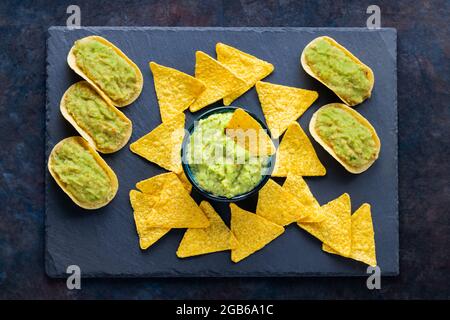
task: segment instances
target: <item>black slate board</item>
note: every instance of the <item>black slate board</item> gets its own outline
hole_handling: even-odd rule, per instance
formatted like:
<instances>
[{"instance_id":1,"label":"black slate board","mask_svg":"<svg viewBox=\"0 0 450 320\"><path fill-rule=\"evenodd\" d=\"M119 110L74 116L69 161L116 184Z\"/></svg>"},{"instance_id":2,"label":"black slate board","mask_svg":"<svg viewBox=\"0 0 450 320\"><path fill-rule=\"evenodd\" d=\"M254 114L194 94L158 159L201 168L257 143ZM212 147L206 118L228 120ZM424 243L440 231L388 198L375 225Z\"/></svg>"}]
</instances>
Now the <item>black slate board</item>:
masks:
<instances>
[{"instance_id":1,"label":"black slate board","mask_svg":"<svg viewBox=\"0 0 450 320\"><path fill-rule=\"evenodd\" d=\"M322 205L347 191L351 195L353 211L365 202L371 203L376 241L378 263L384 276L399 274L398 249L397 97L396 62L396 31L392 29L371 30L355 28L157 28L90 27L72 30L62 27L51 27L47 43L47 94L46 157L57 142L77 133L60 115L59 102L65 90L80 78L71 71L66 62L67 54L75 39L94 34L104 36L124 51L140 68L144 77L144 90L136 102L121 110L134 122L131 143L161 123L148 62L153 61L193 74L195 63L195 50L201 50L215 57L216 42L224 42L273 63L276 71L264 80L274 83L317 90L320 98L298 121L305 130L314 111L324 104L340 101L332 92L304 72L299 65L299 55L306 44L317 36L326 35L333 37L373 69L376 79L372 97L356 109L375 126L382 143L380 157L368 171L360 175L350 175L313 140L317 153L327 169L326 177L306 178L310 188ZM46 240L45 261L47 274L52 277L64 277L68 265L79 265L84 277L217 276L366 276L366 266L358 262L322 252L320 242L293 224L287 227L285 233L263 249L237 264L231 263L229 251L185 259L177 259L175 252L185 230L173 230L147 251L139 249L128 193L139 180L164 172L164 170L131 153L126 145L121 151L103 157L118 175L120 186L117 196L107 207L94 211L87 211L76 207L46 172ZM256 92L252 89L232 104L246 108L263 118ZM226 204L212 203L225 220L229 223L229 211ZM245 209L255 210L257 196L237 204ZM187 127L196 117L187 111ZM195 193L196 200L202 200Z\"/></svg>"}]
</instances>

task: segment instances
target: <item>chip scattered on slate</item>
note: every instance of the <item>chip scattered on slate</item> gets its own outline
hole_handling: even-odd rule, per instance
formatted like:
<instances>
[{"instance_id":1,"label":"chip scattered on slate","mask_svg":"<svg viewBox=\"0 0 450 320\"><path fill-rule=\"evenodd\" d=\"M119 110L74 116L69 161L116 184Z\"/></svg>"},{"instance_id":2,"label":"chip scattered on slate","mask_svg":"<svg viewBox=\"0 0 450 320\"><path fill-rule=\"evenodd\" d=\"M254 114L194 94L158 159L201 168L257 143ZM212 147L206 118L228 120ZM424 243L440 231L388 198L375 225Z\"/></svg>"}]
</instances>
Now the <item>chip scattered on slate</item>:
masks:
<instances>
[{"instance_id":1,"label":"chip scattered on slate","mask_svg":"<svg viewBox=\"0 0 450 320\"><path fill-rule=\"evenodd\" d=\"M145 211L147 225L151 227L176 228L204 228L209 226L209 221L203 212L198 206L194 200L189 194L179 179L177 178L166 182L160 194L159 199L155 205L150 209L146 209L143 205L140 209Z\"/></svg>"},{"instance_id":2,"label":"chip scattered on slate","mask_svg":"<svg viewBox=\"0 0 450 320\"><path fill-rule=\"evenodd\" d=\"M155 205L159 198L159 194L142 194L135 190L131 190L129 195L131 204L133 208L134 219L139 239L140 249L146 249L158 241L163 236L170 231L170 228L157 228L149 227L146 223L146 214L147 210L141 210L141 206L144 204L146 208L151 209Z\"/></svg>"},{"instance_id":3,"label":"chip scattered on slate","mask_svg":"<svg viewBox=\"0 0 450 320\"><path fill-rule=\"evenodd\" d=\"M270 63L230 46L222 43L216 43L217 60L225 65L237 76L245 81L246 85L225 97L223 98L224 105L229 105L236 99L254 86L256 82L266 77L274 70L274 66Z\"/></svg>"},{"instance_id":4,"label":"chip scattered on slate","mask_svg":"<svg viewBox=\"0 0 450 320\"><path fill-rule=\"evenodd\" d=\"M178 177L183 184L186 190L190 193L192 192L192 185L187 178L183 170L181 173L177 174Z\"/></svg>"},{"instance_id":5,"label":"chip scattered on slate","mask_svg":"<svg viewBox=\"0 0 450 320\"><path fill-rule=\"evenodd\" d=\"M182 172L181 157L181 147L185 132L184 129L185 115L182 113L175 116L171 119L161 124L153 130L130 145L130 150L150 161L157 164L163 168L178 174Z\"/></svg>"},{"instance_id":6,"label":"chip scattered on slate","mask_svg":"<svg viewBox=\"0 0 450 320\"><path fill-rule=\"evenodd\" d=\"M273 138L279 138L292 122L297 120L313 103L318 97L318 92L299 88L285 86L266 82L258 81L256 85L257 94L260 101L264 116Z\"/></svg>"},{"instance_id":7,"label":"chip scattered on slate","mask_svg":"<svg viewBox=\"0 0 450 320\"><path fill-rule=\"evenodd\" d=\"M201 201L200 207L208 218L210 222L209 227L205 228L188 229L185 233L176 253L178 257L182 258L233 249L237 246L237 240L223 221L222 219L210 204L208 201Z\"/></svg>"},{"instance_id":8,"label":"chip scattered on slate","mask_svg":"<svg viewBox=\"0 0 450 320\"><path fill-rule=\"evenodd\" d=\"M326 174L326 170L320 161L311 142L300 126L297 122L292 122L284 135L278 148L275 166L272 173L272 176L279 177L287 177L288 173L304 176L322 176Z\"/></svg>"},{"instance_id":9,"label":"chip scattered on slate","mask_svg":"<svg viewBox=\"0 0 450 320\"><path fill-rule=\"evenodd\" d=\"M327 252L340 255L357 260L372 266L377 266L376 255L376 251L372 218L371 213L371 206L365 202L355 211L351 217L351 250L348 256L342 254L333 249L328 244L323 244L323 250Z\"/></svg>"},{"instance_id":10,"label":"chip scattered on slate","mask_svg":"<svg viewBox=\"0 0 450 320\"><path fill-rule=\"evenodd\" d=\"M320 222L314 223L308 223L298 222L299 226L338 252L346 255L350 254L351 246L351 204L349 195L346 193L335 199L321 207L321 209L325 215L325 219Z\"/></svg>"},{"instance_id":11,"label":"chip scattered on slate","mask_svg":"<svg viewBox=\"0 0 450 320\"><path fill-rule=\"evenodd\" d=\"M295 196L286 191L277 183L273 180L269 179L259 192L257 205L256 214L279 225L285 226L291 223L307 218L307 214L303 205L297 200Z\"/></svg>"},{"instance_id":12,"label":"chip scattered on slate","mask_svg":"<svg viewBox=\"0 0 450 320\"><path fill-rule=\"evenodd\" d=\"M203 82L181 71L168 67L160 65L151 61L149 65L153 75L154 85L160 110L161 119L164 122L185 111L206 88Z\"/></svg>"},{"instance_id":13,"label":"chip scattered on slate","mask_svg":"<svg viewBox=\"0 0 450 320\"><path fill-rule=\"evenodd\" d=\"M178 178L174 173L170 172L154 176L145 180L140 181L136 184L136 188L142 192L142 196L135 190L130 191L130 201L132 205L135 223L139 238L141 249L146 249L152 245L168 232L170 231L170 228L165 228L149 227L146 222L146 214L147 210L153 208L157 201L159 201L160 195L165 184L170 181L176 181ZM142 197L146 200L142 203L137 199ZM185 183L184 186L189 193L191 191ZM141 210L141 206L145 206L145 210Z\"/></svg>"},{"instance_id":14,"label":"chip scattered on slate","mask_svg":"<svg viewBox=\"0 0 450 320\"><path fill-rule=\"evenodd\" d=\"M320 209L320 205L316 199L311 192L309 188L304 179L300 175L288 174L286 179L282 186L284 190L292 194L301 202L305 209L308 214L307 218L311 220L304 219L303 222L317 222L322 221L325 217Z\"/></svg>"},{"instance_id":15,"label":"chip scattered on slate","mask_svg":"<svg viewBox=\"0 0 450 320\"><path fill-rule=\"evenodd\" d=\"M248 211L242 209L233 203L230 204L231 216L231 230L235 236L238 242L238 246L232 250L231 258L233 262L238 262L259 250L278 237L284 232L284 227L274 223L260 216Z\"/></svg>"},{"instance_id":16,"label":"chip scattered on slate","mask_svg":"<svg viewBox=\"0 0 450 320\"><path fill-rule=\"evenodd\" d=\"M191 112L195 112L219 100L245 86L246 84L243 80L239 78L228 68L202 51L197 51L196 56L195 77L201 81L206 85L206 90L191 104L189 108Z\"/></svg>"}]
</instances>

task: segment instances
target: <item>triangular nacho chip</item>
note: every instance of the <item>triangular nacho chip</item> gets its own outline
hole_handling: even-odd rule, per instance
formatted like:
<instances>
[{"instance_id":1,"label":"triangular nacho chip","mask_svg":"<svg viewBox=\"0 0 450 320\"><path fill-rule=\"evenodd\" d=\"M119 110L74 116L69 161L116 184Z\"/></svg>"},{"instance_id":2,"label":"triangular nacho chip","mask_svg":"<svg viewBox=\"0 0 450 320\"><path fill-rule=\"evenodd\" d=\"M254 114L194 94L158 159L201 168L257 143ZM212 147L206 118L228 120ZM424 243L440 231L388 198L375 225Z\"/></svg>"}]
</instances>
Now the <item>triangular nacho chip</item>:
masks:
<instances>
[{"instance_id":1,"label":"triangular nacho chip","mask_svg":"<svg viewBox=\"0 0 450 320\"><path fill-rule=\"evenodd\" d=\"M153 244L168 232L171 228L155 228L146 226L145 221L145 214L146 210L139 210L138 204L136 198L141 196L134 190L130 192L130 198L132 205L137 208L134 212L134 217L140 241L140 245L141 249L146 249ZM142 197L146 200L144 204L147 208L152 208L159 200L161 192L165 184L169 181L174 181L179 178L174 173L170 172L168 173L164 173L139 182L136 184L136 188L148 196ZM190 192L190 190L187 185L184 185L186 189Z\"/></svg>"},{"instance_id":2,"label":"triangular nacho chip","mask_svg":"<svg viewBox=\"0 0 450 320\"><path fill-rule=\"evenodd\" d=\"M209 219L210 223L209 227L201 229L200 228L194 229L188 229L185 233L176 253L180 258L205 254L232 249L236 246L237 242L234 236L218 214L210 204L206 201L202 201L200 207Z\"/></svg>"},{"instance_id":3,"label":"triangular nacho chip","mask_svg":"<svg viewBox=\"0 0 450 320\"><path fill-rule=\"evenodd\" d=\"M226 134L240 145L250 152L250 154L257 156L263 156L272 155L276 150L274 145L268 134L262 127L258 121L245 111L240 108L235 110L229 122L226 127Z\"/></svg>"},{"instance_id":4,"label":"triangular nacho chip","mask_svg":"<svg viewBox=\"0 0 450 320\"><path fill-rule=\"evenodd\" d=\"M146 228L140 233L139 234L139 238L140 248L144 250L147 249L155 243L172 229L168 228Z\"/></svg>"},{"instance_id":5,"label":"triangular nacho chip","mask_svg":"<svg viewBox=\"0 0 450 320\"><path fill-rule=\"evenodd\" d=\"M281 186L271 179L269 179L259 192L257 205L256 214L270 221L282 226L301 220L307 217L306 211L303 205L297 200L295 196L284 190Z\"/></svg>"},{"instance_id":6,"label":"triangular nacho chip","mask_svg":"<svg viewBox=\"0 0 450 320\"><path fill-rule=\"evenodd\" d=\"M192 189L192 186L187 179L183 171L177 175L172 172L163 173L138 182L135 187L140 191L144 193L149 193L151 194L156 193L160 193L164 185L168 181L173 181L179 179L183 184L186 190L190 193Z\"/></svg>"},{"instance_id":7,"label":"triangular nacho chip","mask_svg":"<svg viewBox=\"0 0 450 320\"><path fill-rule=\"evenodd\" d=\"M150 62L150 68L153 74L155 89L160 109L161 119L164 122L185 111L205 89L205 85L199 80L187 74L172 68L166 67L158 64L154 62Z\"/></svg>"},{"instance_id":8,"label":"triangular nacho chip","mask_svg":"<svg viewBox=\"0 0 450 320\"><path fill-rule=\"evenodd\" d=\"M292 122L297 120L313 103L318 97L318 93L314 91L291 87L258 81L256 84L256 88L258 95L266 121L274 139L279 137L288 127Z\"/></svg>"},{"instance_id":9,"label":"triangular nacho chip","mask_svg":"<svg viewBox=\"0 0 450 320\"><path fill-rule=\"evenodd\" d=\"M223 98L224 105L229 105L237 98L254 86L256 82L266 77L274 70L274 66L270 63L232 47L221 43L217 43L216 48L217 60L226 66L236 75L245 81L246 85Z\"/></svg>"},{"instance_id":10,"label":"triangular nacho chip","mask_svg":"<svg viewBox=\"0 0 450 320\"><path fill-rule=\"evenodd\" d=\"M326 174L326 170L320 161L309 139L297 122L292 122L289 126L278 148L275 166L272 175L276 177L287 177L288 173L303 176L322 176Z\"/></svg>"},{"instance_id":11,"label":"triangular nacho chip","mask_svg":"<svg viewBox=\"0 0 450 320\"><path fill-rule=\"evenodd\" d=\"M166 182L171 181L177 179L177 175L172 172L168 172L166 173L160 174L138 182L137 184L136 182L136 188L143 193L157 195L159 200L159 195L163 188Z\"/></svg>"},{"instance_id":12,"label":"triangular nacho chip","mask_svg":"<svg viewBox=\"0 0 450 320\"><path fill-rule=\"evenodd\" d=\"M324 220L325 216L320 209L320 205L319 204L311 192L309 188L304 179L300 175L288 174L287 178L283 184L282 188L296 197L304 207L307 215L301 222L319 222Z\"/></svg>"},{"instance_id":13,"label":"triangular nacho chip","mask_svg":"<svg viewBox=\"0 0 450 320\"><path fill-rule=\"evenodd\" d=\"M170 228L154 228L146 226L145 214L146 210L140 210L141 206L145 205L147 208L151 208L155 205L159 198L159 193L153 194L149 194L143 197L141 197L139 192L135 190L131 190L129 195L130 197L130 201L134 211L134 219L138 235L139 236L140 248L145 250L159 240L163 236L170 231Z\"/></svg>"},{"instance_id":14,"label":"triangular nacho chip","mask_svg":"<svg viewBox=\"0 0 450 320\"><path fill-rule=\"evenodd\" d=\"M373 224L371 214L371 208L369 204L365 203L351 216L351 249L350 253L347 257L357 260L372 266L377 266ZM322 250L330 253L343 255L329 246L329 245L323 244Z\"/></svg>"},{"instance_id":15,"label":"triangular nacho chip","mask_svg":"<svg viewBox=\"0 0 450 320\"><path fill-rule=\"evenodd\" d=\"M234 203L230 203L231 215L231 230L235 236L238 242L238 246L232 250L231 258L234 263L238 262L264 247L284 232L284 228L260 216L237 207Z\"/></svg>"},{"instance_id":16,"label":"triangular nacho chip","mask_svg":"<svg viewBox=\"0 0 450 320\"><path fill-rule=\"evenodd\" d=\"M190 193L192 192L192 185L185 175L184 171L180 172L182 173L177 174L177 175L179 179L182 183L186 190Z\"/></svg>"},{"instance_id":17,"label":"triangular nacho chip","mask_svg":"<svg viewBox=\"0 0 450 320\"><path fill-rule=\"evenodd\" d=\"M168 170L179 174L182 170L180 151L185 132L184 129L185 116L182 112L166 122L161 124L153 130L130 145L131 151L160 166Z\"/></svg>"},{"instance_id":18,"label":"triangular nacho chip","mask_svg":"<svg viewBox=\"0 0 450 320\"><path fill-rule=\"evenodd\" d=\"M177 177L176 179L169 179L164 185L155 204L154 198L158 195L138 192L133 190L134 203L132 203L135 214L141 214L144 218L144 222L147 227L158 228L205 228L209 226L209 221L202 211L188 193Z\"/></svg>"},{"instance_id":19,"label":"triangular nacho chip","mask_svg":"<svg viewBox=\"0 0 450 320\"><path fill-rule=\"evenodd\" d=\"M242 87L246 85L244 81L236 76L230 69L208 55L201 51L197 51L196 56L195 77L206 85L206 89L202 93L190 106L189 108L191 112L195 112L219 100Z\"/></svg>"},{"instance_id":20,"label":"triangular nacho chip","mask_svg":"<svg viewBox=\"0 0 450 320\"><path fill-rule=\"evenodd\" d=\"M351 248L351 204L349 195L345 193L336 199L333 200L321 207L325 218L323 221L315 223L307 223L299 222L298 225L305 230L335 250L344 254L349 255Z\"/></svg>"},{"instance_id":21,"label":"triangular nacho chip","mask_svg":"<svg viewBox=\"0 0 450 320\"><path fill-rule=\"evenodd\" d=\"M351 220L352 224L352 235L351 258L365 263L372 266L377 266L374 233L371 211L371 206L365 202L353 215Z\"/></svg>"}]
</instances>

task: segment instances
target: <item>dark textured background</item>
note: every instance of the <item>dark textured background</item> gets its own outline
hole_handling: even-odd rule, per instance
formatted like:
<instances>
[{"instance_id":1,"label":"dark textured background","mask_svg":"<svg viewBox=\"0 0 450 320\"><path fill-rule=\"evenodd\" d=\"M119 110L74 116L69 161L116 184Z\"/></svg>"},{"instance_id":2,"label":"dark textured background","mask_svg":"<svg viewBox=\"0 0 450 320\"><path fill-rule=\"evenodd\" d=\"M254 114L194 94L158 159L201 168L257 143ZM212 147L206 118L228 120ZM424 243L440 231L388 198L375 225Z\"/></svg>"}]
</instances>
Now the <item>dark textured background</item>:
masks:
<instances>
[{"instance_id":1,"label":"dark textured background","mask_svg":"<svg viewBox=\"0 0 450 320\"><path fill-rule=\"evenodd\" d=\"M358 27L365 26L367 5L378 4L382 11L382 26L398 28L399 178L400 216L400 277L382 279L382 290L367 291L364 280L358 278L202 279L98 279L83 280L81 291L67 291L64 281L47 279L43 264L44 209L45 41L49 25L65 25L67 6L76 1L1 1L0 6L0 206L0 298L265 298L450 298L450 213L449 166L450 160L450 98L450 38L448 24L450 9L449 1L377 1L264 1L149 1L145 2L127 1L127 6L120 2L102 0L98 1L77 1L81 8L83 25L102 25L221 26L259 26Z\"/></svg>"}]
</instances>

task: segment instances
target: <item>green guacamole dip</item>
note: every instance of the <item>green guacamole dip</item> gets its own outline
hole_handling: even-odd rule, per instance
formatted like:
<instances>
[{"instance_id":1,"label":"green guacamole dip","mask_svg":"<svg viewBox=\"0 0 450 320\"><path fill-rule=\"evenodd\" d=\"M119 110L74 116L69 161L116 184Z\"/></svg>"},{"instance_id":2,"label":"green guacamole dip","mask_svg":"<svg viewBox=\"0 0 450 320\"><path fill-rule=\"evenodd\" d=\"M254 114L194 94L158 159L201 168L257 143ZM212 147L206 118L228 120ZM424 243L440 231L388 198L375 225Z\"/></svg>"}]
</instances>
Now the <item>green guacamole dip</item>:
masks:
<instances>
[{"instance_id":1,"label":"green guacamole dip","mask_svg":"<svg viewBox=\"0 0 450 320\"><path fill-rule=\"evenodd\" d=\"M57 176L59 181L62 182L66 190L79 201L83 203L96 203L106 201L111 193L112 188L110 179L106 172L97 162L91 153L81 145L74 140L67 140L60 145L52 155L50 165L53 171Z\"/></svg>"},{"instance_id":2,"label":"green guacamole dip","mask_svg":"<svg viewBox=\"0 0 450 320\"><path fill-rule=\"evenodd\" d=\"M217 196L221 196L229 198L251 191L261 180L266 173L269 163L269 157L261 157L251 156L247 150L240 146L232 139L226 136L225 132L225 128L232 116L232 112L214 114L198 122L190 139L186 153L186 159L193 174L195 180L201 188Z\"/></svg>"},{"instance_id":3,"label":"green guacamole dip","mask_svg":"<svg viewBox=\"0 0 450 320\"><path fill-rule=\"evenodd\" d=\"M131 124L117 114L112 106L108 105L94 89L86 82L79 82L71 87L65 96L65 106L67 111L81 128L89 134L101 151L110 151L114 150L122 144L130 129Z\"/></svg>"},{"instance_id":4,"label":"green guacamole dip","mask_svg":"<svg viewBox=\"0 0 450 320\"><path fill-rule=\"evenodd\" d=\"M85 74L101 88L103 92L115 102L124 102L131 98L137 89L138 81L135 70L125 59L118 54L110 47L94 39L84 39L75 42L75 46L73 52L76 58L76 64Z\"/></svg>"},{"instance_id":5,"label":"green guacamole dip","mask_svg":"<svg viewBox=\"0 0 450 320\"><path fill-rule=\"evenodd\" d=\"M320 39L312 45L307 48L305 52L305 58L307 63L313 72L325 83L337 94L342 97L351 104L359 104L369 96L371 88L371 83L367 76L367 71L365 67L355 62L339 48L335 46L326 39Z\"/></svg>"},{"instance_id":6,"label":"green guacamole dip","mask_svg":"<svg viewBox=\"0 0 450 320\"><path fill-rule=\"evenodd\" d=\"M368 163L376 157L377 147L370 130L362 124L349 113L337 107L328 107L318 111L315 126L316 131L320 136L333 150L339 158L352 167L358 168Z\"/></svg>"}]
</instances>

